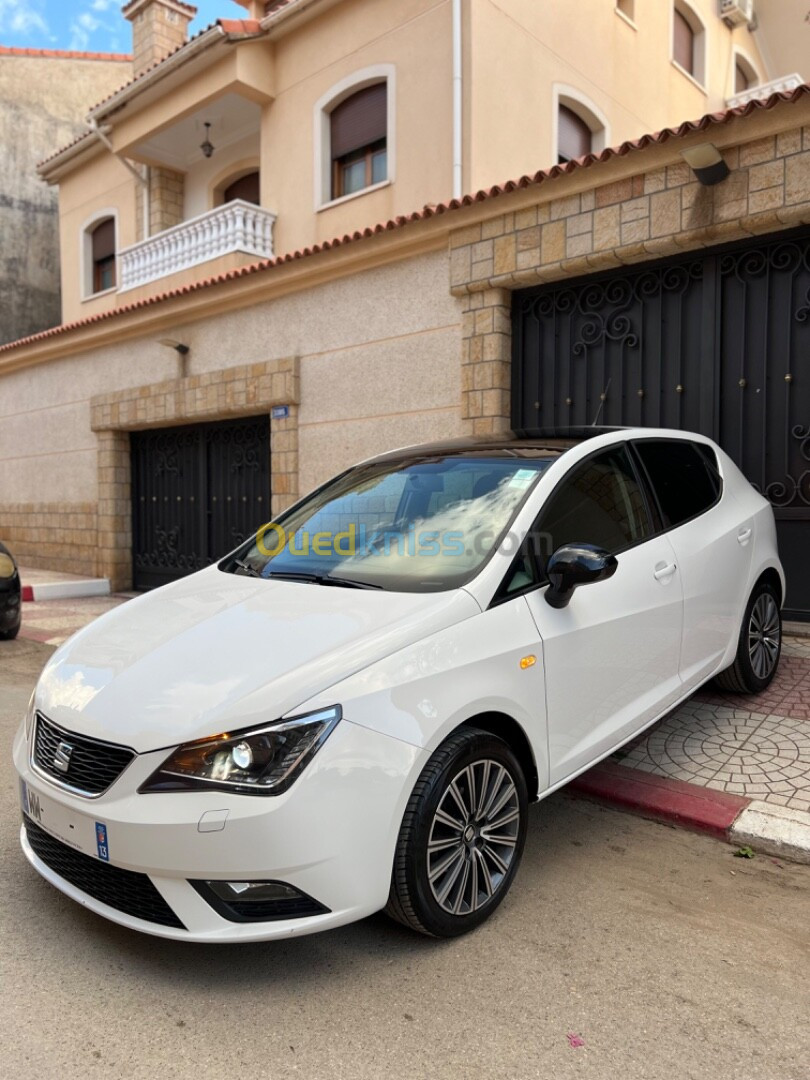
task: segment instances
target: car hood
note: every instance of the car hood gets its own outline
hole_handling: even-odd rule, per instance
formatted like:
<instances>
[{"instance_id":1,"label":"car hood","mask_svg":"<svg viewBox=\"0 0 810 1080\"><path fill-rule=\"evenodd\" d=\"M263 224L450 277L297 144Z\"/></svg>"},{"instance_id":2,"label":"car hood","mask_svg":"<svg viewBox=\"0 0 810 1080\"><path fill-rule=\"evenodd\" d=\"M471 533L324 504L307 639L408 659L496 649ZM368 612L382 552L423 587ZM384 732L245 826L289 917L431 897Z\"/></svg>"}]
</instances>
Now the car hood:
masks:
<instances>
[{"instance_id":1,"label":"car hood","mask_svg":"<svg viewBox=\"0 0 810 1080\"><path fill-rule=\"evenodd\" d=\"M351 589L235 576L213 567L121 605L81 630L55 653L41 675L36 692L36 707L54 723L90 737L125 744L140 753L280 718L314 695L390 653L480 612L477 602L464 590L424 594Z\"/></svg>"}]
</instances>

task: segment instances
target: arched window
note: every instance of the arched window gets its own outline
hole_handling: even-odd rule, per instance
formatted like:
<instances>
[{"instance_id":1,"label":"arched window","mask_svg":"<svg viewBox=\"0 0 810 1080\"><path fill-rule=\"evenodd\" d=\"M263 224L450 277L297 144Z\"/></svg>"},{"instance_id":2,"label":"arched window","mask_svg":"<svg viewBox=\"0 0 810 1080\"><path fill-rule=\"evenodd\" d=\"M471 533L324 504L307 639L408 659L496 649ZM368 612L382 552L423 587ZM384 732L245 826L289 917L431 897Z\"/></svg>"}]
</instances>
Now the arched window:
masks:
<instances>
[{"instance_id":1,"label":"arched window","mask_svg":"<svg viewBox=\"0 0 810 1080\"><path fill-rule=\"evenodd\" d=\"M117 284L116 263L116 220L112 213L93 220L84 230L84 256L83 291L85 296L89 297L115 288Z\"/></svg>"},{"instance_id":2,"label":"arched window","mask_svg":"<svg viewBox=\"0 0 810 1080\"><path fill-rule=\"evenodd\" d=\"M672 42L672 58L676 65L702 85L705 85L705 31L703 25L694 10L683 0L676 0L673 9Z\"/></svg>"},{"instance_id":3,"label":"arched window","mask_svg":"<svg viewBox=\"0 0 810 1080\"><path fill-rule=\"evenodd\" d=\"M387 83L383 81L363 88L338 104L330 113L330 150L332 166L332 199L340 198L384 181L388 178L387 159L387 118L388 114Z\"/></svg>"},{"instance_id":4,"label":"arched window","mask_svg":"<svg viewBox=\"0 0 810 1080\"><path fill-rule=\"evenodd\" d=\"M674 15L673 42L673 58L682 68L690 74L694 74L695 63L694 48L694 33L688 21L681 11L675 8Z\"/></svg>"},{"instance_id":5,"label":"arched window","mask_svg":"<svg viewBox=\"0 0 810 1080\"><path fill-rule=\"evenodd\" d=\"M735 55L734 78L734 94L739 94L758 85L759 78L755 68L746 57L737 51Z\"/></svg>"},{"instance_id":6,"label":"arched window","mask_svg":"<svg viewBox=\"0 0 810 1080\"><path fill-rule=\"evenodd\" d=\"M587 122L571 108L561 103L558 108L558 122L557 157L558 163L562 163L579 158L591 153L593 144L593 133Z\"/></svg>"},{"instance_id":7,"label":"arched window","mask_svg":"<svg viewBox=\"0 0 810 1080\"><path fill-rule=\"evenodd\" d=\"M240 177L229 184L224 189L222 198L224 203L238 199L260 206L260 171L254 170Z\"/></svg>"}]
</instances>

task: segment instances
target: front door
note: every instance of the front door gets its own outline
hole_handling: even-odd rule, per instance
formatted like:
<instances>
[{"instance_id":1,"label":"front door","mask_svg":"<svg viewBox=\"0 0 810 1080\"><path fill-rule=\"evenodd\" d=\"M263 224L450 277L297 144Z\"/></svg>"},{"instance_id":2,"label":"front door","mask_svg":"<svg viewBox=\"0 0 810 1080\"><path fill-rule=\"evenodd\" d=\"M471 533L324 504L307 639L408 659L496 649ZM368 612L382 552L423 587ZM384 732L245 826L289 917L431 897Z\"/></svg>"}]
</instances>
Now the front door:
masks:
<instances>
[{"instance_id":1,"label":"front door","mask_svg":"<svg viewBox=\"0 0 810 1080\"><path fill-rule=\"evenodd\" d=\"M545 503L534 529L535 550L550 554L564 544L585 541L616 554L619 567L611 579L578 588L567 607L557 611L546 602L543 589L525 595L543 643L551 784L558 784L623 743L680 696L679 660L682 626L682 587L674 553L665 534L654 535L647 504L626 447L620 445L601 451L574 467Z\"/></svg>"},{"instance_id":2,"label":"front door","mask_svg":"<svg viewBox=\"0 0 810 1080\"><path fill-rule=\"evenodd\" d=\"M203 568L228 553L270 518L270 453L268 416L259 416L219 422L137 432L131 435L133 523L133 582L136 589L152 589Z\"/></svg>"}]
</instances>

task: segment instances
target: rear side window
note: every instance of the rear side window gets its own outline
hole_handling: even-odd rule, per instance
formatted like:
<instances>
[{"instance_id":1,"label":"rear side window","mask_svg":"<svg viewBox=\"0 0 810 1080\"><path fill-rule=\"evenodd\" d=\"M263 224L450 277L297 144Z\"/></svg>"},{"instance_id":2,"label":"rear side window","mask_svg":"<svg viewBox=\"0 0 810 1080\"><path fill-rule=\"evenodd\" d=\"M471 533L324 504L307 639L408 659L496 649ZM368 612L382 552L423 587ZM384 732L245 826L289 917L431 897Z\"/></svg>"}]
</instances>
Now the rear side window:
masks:
<instances>
[{"instance_id":1,"label":"rear side window","mask_svg":"<svg viewBox=\"0 0 810 1080\"><path fill-rule=\"evenodd\" d=\"M666 440L643 440L634 444L656 494L667 526L674 527L705 512L716 502L720 491L720 480L714 456L709 449L686 441Z\"/></svg>"}]
</instances>

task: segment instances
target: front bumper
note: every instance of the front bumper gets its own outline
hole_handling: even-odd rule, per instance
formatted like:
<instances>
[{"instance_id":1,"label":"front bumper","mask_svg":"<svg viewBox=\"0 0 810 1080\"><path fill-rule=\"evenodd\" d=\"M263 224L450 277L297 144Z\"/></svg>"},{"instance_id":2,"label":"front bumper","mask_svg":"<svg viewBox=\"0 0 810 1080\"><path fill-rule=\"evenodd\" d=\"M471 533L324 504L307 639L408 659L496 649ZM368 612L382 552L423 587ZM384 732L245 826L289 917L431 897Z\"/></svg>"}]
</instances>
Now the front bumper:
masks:
<instances>
[{"instance_id":1,"label":"front bumper","mask_svg":"<svg viewBox=\"0 0 810 1080\"><path fill-rule=\"evenodd\" d=\"M279 796L238 796L216 791L137 794L137 788L167 755L166 750L138 755L106 792L95 799L76 796L35 771L30 762L30 748L21 727L14 743L14 760L27 813L50 836L89 859L147 876L184 929L137 918L92 896L63 877L37 855L22 828L21 843L26 857L39 873L67 895L114 922L155 935L189 941L226 942L266 940L310 933L358 920L382 908L387 901L395 844L407 799L427 756L423 750L357 726L343 719L291 790ZM325 914L264 922L235 923L221 916L189 881L212 880L277 880L292 886L328 909ZM100 846L99 825L106 843Z\"/></svg>"}]
</instances>

